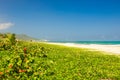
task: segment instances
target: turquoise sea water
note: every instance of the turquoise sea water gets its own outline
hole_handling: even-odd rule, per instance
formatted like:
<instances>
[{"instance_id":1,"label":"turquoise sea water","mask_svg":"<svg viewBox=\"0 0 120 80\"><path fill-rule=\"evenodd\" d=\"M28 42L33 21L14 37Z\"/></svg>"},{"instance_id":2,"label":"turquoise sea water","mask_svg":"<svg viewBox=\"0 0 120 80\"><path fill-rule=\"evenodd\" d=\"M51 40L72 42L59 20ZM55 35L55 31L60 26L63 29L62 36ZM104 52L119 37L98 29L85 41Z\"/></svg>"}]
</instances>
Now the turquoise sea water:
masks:
<instances>
[{"instance_id":1,"label":"turquoise sea water","mask_svg":"<svg viewBox=\"0 0 120 80\"><path fill-rule=\"evenodd\" d=\"M69 43L82 44L95 44L108 45L120 45L120 41L53 41L51 42L64 43Z\"/></svg>"}]
</instances>

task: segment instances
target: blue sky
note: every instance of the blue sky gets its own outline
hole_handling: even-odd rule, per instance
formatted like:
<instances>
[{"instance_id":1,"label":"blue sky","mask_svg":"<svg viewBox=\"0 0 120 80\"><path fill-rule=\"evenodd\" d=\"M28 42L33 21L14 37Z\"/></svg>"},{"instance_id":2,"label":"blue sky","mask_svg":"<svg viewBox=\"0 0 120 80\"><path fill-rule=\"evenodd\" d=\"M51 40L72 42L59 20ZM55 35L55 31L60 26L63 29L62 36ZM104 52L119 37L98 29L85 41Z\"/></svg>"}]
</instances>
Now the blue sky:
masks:
<instances>
[{"instance_id":1,"label":"blue sky","mask_svg":"<svg viewBox=\"0 0 120 80\"><path fill-rule=\"evenodd\" d=\"M0 0L0 32L11 32L19 34L23 33L24 34L41 39L56 40L120 40L120 0Z\"/></svg>"}]
</instances>

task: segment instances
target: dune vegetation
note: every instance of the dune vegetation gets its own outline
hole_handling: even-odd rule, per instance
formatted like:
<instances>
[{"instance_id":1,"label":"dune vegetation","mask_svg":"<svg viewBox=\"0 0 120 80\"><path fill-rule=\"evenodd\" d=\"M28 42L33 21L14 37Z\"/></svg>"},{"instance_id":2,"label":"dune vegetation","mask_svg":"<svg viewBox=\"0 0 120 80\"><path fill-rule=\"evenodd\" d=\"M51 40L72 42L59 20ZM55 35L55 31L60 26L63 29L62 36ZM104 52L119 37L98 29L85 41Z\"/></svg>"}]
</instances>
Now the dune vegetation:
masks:
<instances>
[{"instance_id":1,"label":"dune vegetation","mask_svg":"<svg viewBox=\"0 0 120 80\"><path fill-rule=\"evenodd\" d=\"M0 42L0 79L3 80L27 80L25 79L32 80L119 80L120 78L120 57L118 54L117 56L113 55L109 55L104 53L105 52L92 51L88 49L78 48L69 47L54 45L43 43L23 41L16 41L16 43L12 44L8 41L9 42L4 42L2 39Z\"/></svg>"}]
</instances>

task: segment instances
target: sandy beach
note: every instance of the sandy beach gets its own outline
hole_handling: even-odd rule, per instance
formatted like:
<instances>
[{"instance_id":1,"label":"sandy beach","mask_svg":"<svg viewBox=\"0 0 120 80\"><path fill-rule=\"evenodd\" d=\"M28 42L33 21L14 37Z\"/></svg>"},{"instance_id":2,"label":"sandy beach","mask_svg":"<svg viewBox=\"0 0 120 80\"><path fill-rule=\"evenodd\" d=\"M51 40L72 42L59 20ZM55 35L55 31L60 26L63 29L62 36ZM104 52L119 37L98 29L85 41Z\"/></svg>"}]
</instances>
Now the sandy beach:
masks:
<instances>
[{"instance_id":1,"label":"sandy beach","mask_svg":"<svg viewBox=\"0 0 120 80\"><path fill-rule=\"evenodd\" d=\"M92 44L81 44L67 43L48 43L48 44L61 45L71 47L84 48L86 48L94 50L108 52L106 53L111 54L120 55L120 45L106 45Z\"/></svg>"}]
</instances>

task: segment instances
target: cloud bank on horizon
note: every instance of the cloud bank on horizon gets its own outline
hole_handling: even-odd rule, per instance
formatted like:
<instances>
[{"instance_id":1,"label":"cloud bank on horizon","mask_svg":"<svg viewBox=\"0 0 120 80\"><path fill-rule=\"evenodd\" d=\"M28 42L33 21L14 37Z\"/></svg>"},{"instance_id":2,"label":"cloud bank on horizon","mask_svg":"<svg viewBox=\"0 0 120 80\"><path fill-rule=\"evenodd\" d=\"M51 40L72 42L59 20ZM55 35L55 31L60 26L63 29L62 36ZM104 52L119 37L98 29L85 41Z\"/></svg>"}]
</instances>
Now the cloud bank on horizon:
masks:
<instances>
[{"instance_id":1,"label":"cloud bank on horizon","mask_svg":"<svg viewBox=\"0 0 120 80\"><path fill-rule=\"evenodd\" d=\"M10 22L6 22L8 23L0 23L0 30L4 30L10 28L10 27L14 26L14 24Z\"/></svg>"}]
</instances>

